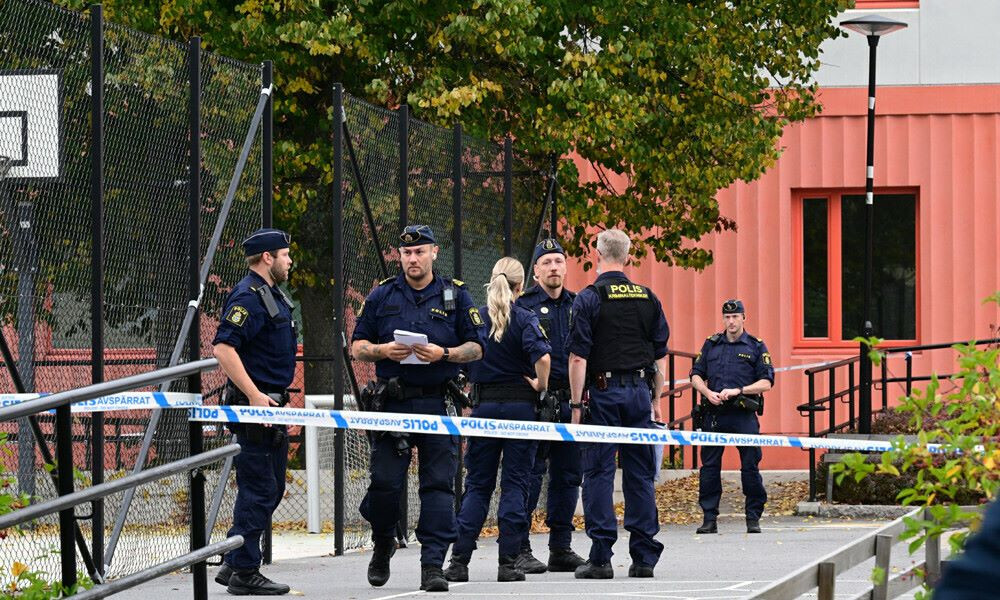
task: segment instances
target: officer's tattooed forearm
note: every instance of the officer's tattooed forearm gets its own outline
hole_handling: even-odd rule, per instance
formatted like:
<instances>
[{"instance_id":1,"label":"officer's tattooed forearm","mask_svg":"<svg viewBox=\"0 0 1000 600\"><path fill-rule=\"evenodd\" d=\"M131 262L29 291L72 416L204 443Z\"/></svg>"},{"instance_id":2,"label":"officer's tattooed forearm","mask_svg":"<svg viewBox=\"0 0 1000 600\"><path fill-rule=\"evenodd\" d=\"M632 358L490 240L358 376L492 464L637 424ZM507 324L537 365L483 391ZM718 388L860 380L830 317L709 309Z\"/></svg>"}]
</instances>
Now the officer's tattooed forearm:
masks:
<instances>
[{"instance_id":1,"label":"officer's tattooed forearm","mask_svg":"<svg viewBox=\"0 0 1000 600\"><path fill-rule=\"evenodd\" d=\"M482 348L478 343L469 341L463 344L450 351L449 362L458 363L466 363L475 361L481 359L483 355Z\"/></svg>"},{"instance_id":2,"label":"officer's tattooed forearm","mask_svg":"<svg viewBox=\"0 0 1000 600\"><path fill-rule=\"evenodd\" d=\"M373 362L383 359L382 353L379 346L371 343L371 342L361 340L356 343L354 347L354 354L356 359L364 361Z\"/></svg>"}]
</instances>

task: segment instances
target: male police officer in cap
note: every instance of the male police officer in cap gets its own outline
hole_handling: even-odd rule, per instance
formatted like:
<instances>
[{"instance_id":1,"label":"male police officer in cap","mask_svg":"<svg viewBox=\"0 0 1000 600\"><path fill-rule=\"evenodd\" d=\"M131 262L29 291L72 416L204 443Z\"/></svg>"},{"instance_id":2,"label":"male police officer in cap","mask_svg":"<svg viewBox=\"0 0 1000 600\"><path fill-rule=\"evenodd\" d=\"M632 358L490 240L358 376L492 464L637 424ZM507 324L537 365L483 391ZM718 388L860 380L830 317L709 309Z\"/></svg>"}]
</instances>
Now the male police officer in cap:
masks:
<instances>
[{"instance_id":1,"label":"male police officer in cap","mask_svg":"<svg viewBox=\"0 0 1000 600\"><path fill-rule=\"evenodd\" d=\"M264 228L256 231L242 243L250 273L235 286L227 298L218 330L213 342L215 355L228 378L225 403L265 407L285 405L288 397L287 388L293 380L297 339L295 324L292 318L292 302L277 285L287 280L292 261L289 253L290 235L280 230ZM244 537L244 545L228 553L215 579L235 595L281 595L289 592L289 586L271 581L259 572L261 562L260 537L284 494L288 447L285 425L242 424L233 426L242 451L234 458L237 480L237 493L229 536L240 535Z\"/></svg>"},{"instance_id":2,"label":"male police officer in cap","mask_svg":"<svg viewBox=\"0 0 1000 600\"><path fill-rule=\"evenodd\" d=\"M544 474L548 465L549 481L546 508L546 524L550 529L548 565L533 557L528 535L524 541L516 566L526 573L559 572L573 572L586 561L573 551L570 544L574 527L572 521L577 504L582 477L579 445L568 442L540 442L534 470L531 475L527 508L529 514L536 510ZM552 346L549 391L560 396L559 420L564 423L570 421L568 359L567 345L573 302L577 295L564 287L567 267L564 250L555 239L545 239L536 246L532 260L536 285L530 288L516 301L516 305L534 311Z\"/></svg>"},{"instance_id":3,"label":"male police officer in cap","mask_svg":"<svg viewBox=\"0 0 1000 600\"><path fill-rule=\"evenodd\" d=\"M400 257L404 273L383 281L367 296L353 333L352 354L357 359L376 363L376 375L385 392L382 409L389 412L446 415L445 383L459 374L459 365L482 358L484 322L462 282L434 275L432 266L438 252L433 232L427 225L410 225L401 233ZM418 448L421 510L416 535L421 544L421 591L448 591L448 584L441 569L448 546L457 539L453 482L457 470L458 438L446 435L414 433L405 438L382 434L372 445L370 486L361 506L361 514L372 524L374 548L368 571L369 584L383 586L390 578L389 561L395 550L394 530L399 517L399 501L411 457L411 446ZM429 344L409 346L394 342L394 331L398 329L427 334ZM411 354L423 364L401 364Z\"/></svg>"},{"instance_id":4,"label":"male police officer in cap","mask_svg":"<svg viewBox=\"0 0 1000 600\"><path fill-rule=\"evenodd\" d=\"M757 415L763 408L762 394L773 386L774 370L768 349L761 339L750 336L744 329L746 317L743 302L734 299L724 302L722 309L725 330L708 337L691 370L691 383L707 401L703 406L702 427L704 431L732 433L756 434L760 431ZM720 472L724 446L701 446L702 465L700 471L699 502L704 514L703 524L696 531L701 534L717 533L718 509L722 491ZM759 523L767 497L758 468L762 453L760 447L738 447L741 461L742 490L745 496L745 519L748 533L761 533Z\"/></svg>"},{"instance_id":5,"label":"male police officer in cap","mask_svg":"<svg viewBox=\"0 0 1000 600\"><path fill-rule=\"evenodd\" d=\"M658 399L664 382L662 359L666 355L669 332L660 302L649 289L632 283L623 272L629 254L630 240L622 230L610 229L599 233L597 240L597 269L600 274L594 283L579 293L573 305L573 318L569 340L569 373L574 424L581 422L583 389L589 394L589 422L596 425L651 428L650 409L659 417ZM582 447L583 497L586 531L592 542L588 561L575 570L578 579L611 579L614 575L610 561L617 536L617 520L613 505L616 449L621 463L625 504L625 527L630 533L629 545L632 562L628 573L630 577L651 577L664 546L653 537L660 531L654 493L654 451L652 445L588 443Z\"/></svg>"}]
</instances>

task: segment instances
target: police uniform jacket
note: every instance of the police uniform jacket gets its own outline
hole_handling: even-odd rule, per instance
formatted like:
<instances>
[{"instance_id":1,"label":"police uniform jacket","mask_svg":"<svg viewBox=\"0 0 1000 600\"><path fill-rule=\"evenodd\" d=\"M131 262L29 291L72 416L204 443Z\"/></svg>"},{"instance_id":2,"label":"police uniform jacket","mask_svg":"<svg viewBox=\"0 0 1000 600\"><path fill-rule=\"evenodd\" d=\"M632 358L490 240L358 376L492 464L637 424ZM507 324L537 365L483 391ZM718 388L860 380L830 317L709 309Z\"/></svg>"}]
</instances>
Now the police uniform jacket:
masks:
<instances>
[{"instance_id":1,"label":"police uniform jacket","mask_svg":"<svg viewBox=\"0 0 1000 600\"><path fill-rule=\"evenodd\" d=\"M724 331L707 338L691 370L691 375L698 375L707 381L709 389L716 392L729 388L738 388L746 386L764 378L774 384L774 371L770 355L764 342L744 331L736 341L730 343Z\"/></svg>"},{"instance_id":2,"label":"police uniform jacket","mask_svg":"<svg viewBox=\"0 0 1000 600\"><path fill-rule=\"evenodd\" d=\"M212 344L224 343L235 348L251 380L263 391L283 391L291 384L294 375L297 344L297 335L292 313L292 301L276 286L269 286L259 274L252 271L238 282L227 298L220 324Z\"/></svg>"},{"instance_id":3,"label":"police uniform jacket","mask_svg":"<svg viewBox=\"0 0 1000 600\"><path fill-rule=\"evenodd\" d=\"M568 388L568 341L573 302L578 295L563 288L559 298L553 299L540 286L536 285L529 289L515 301L516 305L534 312L542 329L547 336L551 349L550 389Z\"/></svg>"},{"instance_id":4,"label":"police uniform jacket","mask_svg":"<svg viewBox=\"0 0 1000 600\"><path fill-rule=\"evenodd\" d=\"M669 329L659 300L649 289L633 283L620 271L602 273L596 281L578 294L572 306L573 319L568 342L568 351L588 361L588 372L636 370L649 367L657 360L666 355Z\"/></svg>"},{"instance_id":5,"label":"police uniform jacket","mask_svg":"<svg viewBox=\"0 0 1000 600\"><path fill-rule=\"evenodd\" d=\"M481 307L480 312L485 322L486 342L483 359L470 363L469 378L473 383L484 384L495 384L528 385L523 376L535 377L534 363L543 356L551 352L551 346L540 326L539 321L533 312L515 305L511 310L509 322L499 342L495 341L489 333L492 323L486 307Z\"/></svg>"},{"instance_id":6,"label":"police uniform jacket","mask_svg":"<svg viewBox=\"0 0 1000 600\"><path fill-rule=\"evenodd\" d=\"M358 317L352 340L364 340L378 344L392 342L397 329L426 334L430 343L443 347L455 347L471 341L484 346L484 322L470 295L462 282L434 275L430 284L422 290L414 290L407 282L403 273L396 277L384 280L368 296ZM461 365L443 360L423 365L407 365L388 359L376 361L376 375L381 378L399 377L404 386L430 386L443 384L447 380L458 375ZM455 293L455 307L450 310L445 306L444 293L447 286Z\"/></svg>"}]
</instances>

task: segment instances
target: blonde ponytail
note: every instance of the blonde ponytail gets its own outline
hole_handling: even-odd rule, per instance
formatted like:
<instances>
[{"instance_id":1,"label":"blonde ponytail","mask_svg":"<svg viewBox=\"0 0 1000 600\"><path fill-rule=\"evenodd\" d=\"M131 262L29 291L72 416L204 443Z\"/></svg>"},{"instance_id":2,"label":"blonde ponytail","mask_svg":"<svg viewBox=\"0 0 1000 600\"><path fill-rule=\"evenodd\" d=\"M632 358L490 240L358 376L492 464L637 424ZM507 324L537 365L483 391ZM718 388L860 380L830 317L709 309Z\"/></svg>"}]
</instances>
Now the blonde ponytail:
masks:
<instances>
[{"instance_id":1,"label":"blonde ponytail","mask_svg":"<svg viewBox=\"0 0 1000 600\"><path fill-rule=\"evenodd\" d=\"M496 342L500 341L509 323L514 297L514 289L524 283L524 270L520 262L511 257L502 257L493 268L490 282L486 285L487 291L487 308L491 321L490 335Z\"/></svg>"}]
</instances>

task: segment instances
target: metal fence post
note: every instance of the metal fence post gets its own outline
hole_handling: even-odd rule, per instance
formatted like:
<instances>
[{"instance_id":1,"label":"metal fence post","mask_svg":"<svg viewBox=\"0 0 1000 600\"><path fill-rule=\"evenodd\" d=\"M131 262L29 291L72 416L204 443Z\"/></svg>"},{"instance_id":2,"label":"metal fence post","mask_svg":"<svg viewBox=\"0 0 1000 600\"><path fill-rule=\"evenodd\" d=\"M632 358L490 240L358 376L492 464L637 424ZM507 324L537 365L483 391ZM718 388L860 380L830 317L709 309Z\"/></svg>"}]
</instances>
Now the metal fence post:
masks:
<instances>
[{"instance_id":1,"label":"metal fence post","mask_svg":"<svg viewBox=\"0 0 1000 600\"><path fill-rule=\"evenodd\" d=\"M511 256L513 253L513 241L512 237L513 221L513 189L512 176L513 160L512 139L508 135L504 140L503 148L504 154L503 158L504 214L504 256Z\"/></svg>"},{"instance_id":2,"label":"metal fence post","mask_svg":"<svg viewBox=\"0 0 1000 600\"><path fill-rule=\"evenodd\" d=\"M816 450L811 447L808 451L809 461L809 502L816 502ZM813 372L807 372L808 390L808 403L810 407L813 407L815 399L815 378ZM815 410L809 410L808 421L809 437L815 437ZM827 477L831 476L828 471Z\"/></svg>"},{"instance_id":3,"label":"metal fence post","mask_svg":"<svg viewBox=\"0 0 1000 600\"><path fill-rule=\"evenodd\" d=\"M401 232L408 223L409 177L408 143L409 135L409 114L408 105L402 104L398 110L398 133L399 155L398 183L399 189L399 228Z\"/></svg>"},{"instance_id":4,"label":"metal fence post","mask_svg":"<svg viewBox=\"0 0 1000 600\"><path fill-rule=\"evenodd\" d=\"M188 206L189 228L189 258L188 273L189 297L197 302L201 293L199 260L200 251L201 143L201 37L193 37L189 42L189 115L190 119L189 152L189 199ZM202 466L189 471L190 510L190 551L197 551L208 543L205 518L205 478ZM195 600L205 600L207 596L207 576L205 560L192 564L193 592ZM200 314L193 320L188 333L189 361L200 360L201 335ZM203 453L203 426L202 422L190 421L189 426L189 445L190 457ZM201 393L201 375L198 371L188 377L188 392Z\"/></svg>"},{"instance_id":5,"label":"metal fence post","mask_svg":"<svg viewBox=\"0 0 1000 600\"><path fill-rule=\"evenodd\" d=\"M268 96L262 121L262 176L261 180L262 198L262 227L272 227L273 221L273 93ZM263 62L262 69L262 88L268 88L273 86L273 62L269 60Z\"/></svg>"},{"instance_id":6,"label":"metal fence post","mask_svg":"<svg viewBox=\"0 0 1000 600\"><path fill-rule=\"evenodd\" d=\"M343 208L343 128L338 124L333 127L333 211L333 220L334 304L333 334L336 340L344 340L343 301L346 290L344 279L343 241L344 237ZM344 495L345 477L345 431L337 428L335 436L334 496L335 556L343 555L344 550L345 499ZM344 352L335 352L333 363L334 372L333 387L335 409L343 410L344 382L343 376L345 368L350 368L345 362ZM343 87L338 83L333 86L333 108L334 118L339 121L343 112Z\"/></svg>"},{"instance_id":7,"label":"metal fence post","mask_svg":"<svg viewBox=\"0 0 1000 600\"><path fill-rule=\"evenodd\" d=\"M90 6L91 26L91 100L92 131L91 148L91 330L91 383L101 383L104 379L104 173L104 37L104 21L102 5L96 4ZM98 485L104 482L104 412L94 412L91 416L91 485ZM94 565L100 577L104 575L104 498L94 500L91 505L92 527L92 542ZM60 460L60 473L64 464Z\"/></svg>"},{"instance_id":8,"label":"metal fence post","mask_svg":"<svg viewBox=\"0 0 1000 600\"><path fill-rule=\"evenodd\" d=\"M460 123L455 123L453 130L452 182L453 186L453 225L452 234L454 261L454 277L462 279L462 229L463 165L462 156L463 152L462 127ZM455 512L459 513L463 491L463 478L464 454L460 451L458 455L458 462L454 481L455 501ZM462 442L460 438L458 446L461 450Z\"/></svg>"}]
</instances>

